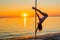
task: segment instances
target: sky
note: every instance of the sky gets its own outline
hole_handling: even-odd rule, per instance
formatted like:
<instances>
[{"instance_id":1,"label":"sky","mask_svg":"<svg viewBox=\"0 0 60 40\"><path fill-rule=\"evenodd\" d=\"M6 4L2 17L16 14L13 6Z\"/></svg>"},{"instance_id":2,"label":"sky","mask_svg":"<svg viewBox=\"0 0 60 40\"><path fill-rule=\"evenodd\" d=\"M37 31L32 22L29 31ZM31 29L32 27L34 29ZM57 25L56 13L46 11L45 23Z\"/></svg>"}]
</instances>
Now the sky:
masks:
<instances>
[{"instance_id":1,"label":"sky","mask_svg":"<svg viewBox=\"0 0 60 40\"><path fill-rule=\"evenodd\" d=\"M0 0L0 18L5 17L23 17L21 16L25 13L28 15L26 16L33 17L34 15L35 14L33 9L32 8L34 5L35 7L35 0ZM39 9L43 12L47 13L50 17L51 16L55 17L60 16L60 0L36 0L38 1L37 5L38 3L37 8Z\"/></svg>"}]
</instances>

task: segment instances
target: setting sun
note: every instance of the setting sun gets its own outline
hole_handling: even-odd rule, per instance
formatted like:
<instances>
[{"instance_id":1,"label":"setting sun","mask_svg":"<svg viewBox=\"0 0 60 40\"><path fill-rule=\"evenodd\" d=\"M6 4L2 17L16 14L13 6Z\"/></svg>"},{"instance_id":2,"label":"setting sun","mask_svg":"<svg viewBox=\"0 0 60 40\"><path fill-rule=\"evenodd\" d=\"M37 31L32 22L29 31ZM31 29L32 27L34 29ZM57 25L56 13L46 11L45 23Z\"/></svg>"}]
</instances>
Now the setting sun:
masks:
<instances>
[{"instance_id":1,"label":"setting sun","mask_svg":"<svg viewBox=\"0 0 60 40\"><path fill-rule=\"evenodd\" d=\"M27 13L22 13L24 14L21 16L26 17L29 15Z\"/></svg>"},{"instance_id":2,"label":"setting sun","mask_svg":"<svg viewBox=\"0 0 60 40\"><path fill-rule=\"evenodd\" d=\"M26 15L28 14L24 14L24 17L28 16Z\"/></svg>"}]
</instances>

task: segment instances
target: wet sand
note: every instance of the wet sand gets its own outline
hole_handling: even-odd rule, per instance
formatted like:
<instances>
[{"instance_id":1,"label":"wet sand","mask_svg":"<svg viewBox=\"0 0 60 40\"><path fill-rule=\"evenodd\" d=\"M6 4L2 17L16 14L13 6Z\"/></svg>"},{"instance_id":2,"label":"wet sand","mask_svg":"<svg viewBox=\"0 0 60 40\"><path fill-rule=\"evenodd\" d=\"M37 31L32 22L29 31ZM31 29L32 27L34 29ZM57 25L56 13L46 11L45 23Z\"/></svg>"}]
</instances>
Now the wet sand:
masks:
<instances>
[{"instance_id":1,"label":"wet sand","mask_svg":"<svg viewBox=\"0 0 60 40\"><path fill-rule=\"evenodd\" d=\"M50 33L48 34L40 35L36 37L36 40L60 40L60 33ZM35 37L26 36L24 37L17 37L4 39L0 39L1 40L35 40Z\"/></svg>"}]
</instances>

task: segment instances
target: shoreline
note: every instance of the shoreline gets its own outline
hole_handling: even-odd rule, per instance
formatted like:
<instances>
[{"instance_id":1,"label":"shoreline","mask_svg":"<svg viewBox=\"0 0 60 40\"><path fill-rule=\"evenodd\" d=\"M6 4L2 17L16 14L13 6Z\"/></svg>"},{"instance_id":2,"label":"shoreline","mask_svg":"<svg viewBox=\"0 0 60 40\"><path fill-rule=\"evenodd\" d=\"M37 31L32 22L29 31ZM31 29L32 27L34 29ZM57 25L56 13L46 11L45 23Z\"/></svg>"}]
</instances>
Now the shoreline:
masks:
<instances>
[{"instance_id":1,"label":"shoreline","mask_svg":"<svg viewBox=\"0 0 60 40\"><path fill-rule=\"evenodd\" d=\"M36 39L39 40L60 40L60 33L49 33L51 34L46 34L37 36ZM26 36L22 37L16 37L4 39L0 39L1 40L35 40L35 37L34 36L30 37L32 36Z\"/></svg>"}]
</instances>

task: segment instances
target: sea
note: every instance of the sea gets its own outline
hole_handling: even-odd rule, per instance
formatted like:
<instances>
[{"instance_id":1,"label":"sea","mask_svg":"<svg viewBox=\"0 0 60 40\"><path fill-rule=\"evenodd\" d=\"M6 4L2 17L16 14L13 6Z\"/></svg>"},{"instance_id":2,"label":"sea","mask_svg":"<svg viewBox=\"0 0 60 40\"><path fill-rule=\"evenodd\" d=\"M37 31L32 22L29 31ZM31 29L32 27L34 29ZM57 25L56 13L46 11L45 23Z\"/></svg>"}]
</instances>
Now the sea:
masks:
<instances>
[{"instance_id":1,"label":"sea","mask_svg":"<svg viewBox=\"0 0 60 40\"><path fill-rule=\"evenodd\" d=\"M37 27L38 25L37 24L39 21L37 18L35 21L35 17L28 17L30 18L26 17L28 18L24 17L26 18L0 18L0 39L4 39L8 38L17 37L27 36L30 35L30 36L35 34L35 30ZM41 35L49 33L55 33L60 32L60 17L50 17L46 18L46 19L43 23L42 25L43 29L39 32L38 30L37 35ZM34 27L36 26L36 28ZM36 25L35 24L36 22Z\"/></svg>"}]
</instances>

